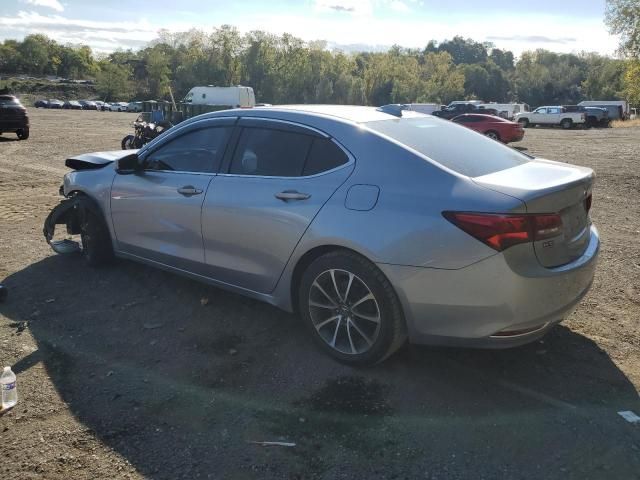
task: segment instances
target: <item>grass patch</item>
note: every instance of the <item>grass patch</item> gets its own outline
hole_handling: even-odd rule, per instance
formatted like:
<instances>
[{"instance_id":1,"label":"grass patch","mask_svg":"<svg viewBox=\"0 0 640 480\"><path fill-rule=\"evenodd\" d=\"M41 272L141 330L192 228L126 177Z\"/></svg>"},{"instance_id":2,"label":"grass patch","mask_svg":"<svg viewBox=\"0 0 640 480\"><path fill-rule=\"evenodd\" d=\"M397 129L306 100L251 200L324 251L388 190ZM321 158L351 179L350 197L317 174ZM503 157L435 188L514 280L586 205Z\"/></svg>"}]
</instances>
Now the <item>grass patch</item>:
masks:
<instances>
[{"instance_id":1,"label":"grass patch","mask_svg":"<svg viewBox=\"0 0 640 480\"><path fill-rule=\"evenodd\" d=\"M640 127L640 118L636 118L636 119L624 121L619 120L615 120L611 122L611 127L614 128L623 128Z\"/></svg>"}]
</instances>

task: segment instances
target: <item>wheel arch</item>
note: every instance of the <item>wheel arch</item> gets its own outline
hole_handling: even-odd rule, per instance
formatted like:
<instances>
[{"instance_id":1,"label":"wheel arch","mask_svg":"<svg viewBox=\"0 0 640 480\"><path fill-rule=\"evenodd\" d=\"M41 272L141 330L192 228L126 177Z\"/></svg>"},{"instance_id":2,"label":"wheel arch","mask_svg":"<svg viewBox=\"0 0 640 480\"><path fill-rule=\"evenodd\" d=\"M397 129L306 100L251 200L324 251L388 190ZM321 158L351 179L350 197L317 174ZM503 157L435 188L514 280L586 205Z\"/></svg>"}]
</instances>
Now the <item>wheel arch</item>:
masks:
<instances>
[{"instance_id":1,"label":"wheel arch","mask_svg":"<svg viewBox=\"0 0 640 480\"><path fill-rule=\"evenodd\" d=\"M376 262L372 261L368 256L352 248L343 245L335 244L325 244L316 246L308 250L298 258L289 278L288 286L292 312L299 314L298 307L299 302L298 293L298 288L303 274L307 267L313 263L318 258L328 253L336 251L344 251L359 256L376 266ZM384 272L380 268L380 273L389 281L394 293L399 300L399 304L404 318L404 307L395 286Z\"/></svg>"}]
</instances>

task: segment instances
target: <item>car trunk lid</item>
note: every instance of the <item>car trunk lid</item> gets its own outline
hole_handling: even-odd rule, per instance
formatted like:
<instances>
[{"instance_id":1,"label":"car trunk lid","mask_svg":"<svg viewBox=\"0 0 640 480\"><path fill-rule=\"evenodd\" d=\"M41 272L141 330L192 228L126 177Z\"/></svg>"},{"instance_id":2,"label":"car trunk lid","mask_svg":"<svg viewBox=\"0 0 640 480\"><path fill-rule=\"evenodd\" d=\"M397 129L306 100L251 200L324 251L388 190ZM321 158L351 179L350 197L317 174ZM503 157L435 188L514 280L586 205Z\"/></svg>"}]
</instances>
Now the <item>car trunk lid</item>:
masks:
<instances>
[{"instance_id":1,"label":"car trunk lid","mask_svg":"<svg viewBox=\"0 0 640 480\"><path fill-rule=\"evenodd\" d=\"M562 227L557 236L534 242L533 246L535 254L541 264L546 267L555 267L568 263L582 255L588 246L590 238L590 223L589 212L594 174L590 168L573 166L546 160L537 159L522 165L473 179L478 185L518 198L524 202L529 214L559 214L562 220Z\"/></svg>"}]
</instances>

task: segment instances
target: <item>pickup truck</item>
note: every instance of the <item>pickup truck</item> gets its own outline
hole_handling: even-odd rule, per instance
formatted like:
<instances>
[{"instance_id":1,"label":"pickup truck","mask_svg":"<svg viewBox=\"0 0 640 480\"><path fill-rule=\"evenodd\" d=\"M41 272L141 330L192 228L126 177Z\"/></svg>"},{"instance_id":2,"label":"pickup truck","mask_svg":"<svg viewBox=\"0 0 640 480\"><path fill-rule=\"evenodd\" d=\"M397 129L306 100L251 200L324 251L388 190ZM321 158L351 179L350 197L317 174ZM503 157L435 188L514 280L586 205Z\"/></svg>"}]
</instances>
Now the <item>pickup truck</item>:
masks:
<instances>
[{"instance_id":1,"label":"pickup truck","mask_svg":"<svg viewBox=\"0 0 640 480\"><path fill-rule=\"evenodd\" d=\"M603 127L608 127L610 122L609 117L609 111L605 108L584 106L578 105L564 105L563 107L566 112L584 112L586 116L586 127L593 127L599 126Z\"/></svg>"},{"instance_id":2,"label":"pickup truck","mask_svg":"<svg viewBox=\"0 0 640 480\"><path fill-rule=\"evenodd\" d=\"M578 125L584 125L586 121L586 117L585 112L568 112L561 106L542 106L531 112L525 112L517 114L514 120L518 122L525 128L537 125L558 125L565 129L570 129Z\"/></svg>"},{"instance_id":3,"label":"pickup truck","mask_svg":"<svg viewBox=\"0 0 640 480\"><path fill-rule=\"evenodd\" d=\"M479 107L478 104L470 102L469 103L453 102L443 109L434 111L432 115L449 120L457 116L468 113L493 115L497 115L497 110L492 108Z\"/></svg>"}]
</instances>

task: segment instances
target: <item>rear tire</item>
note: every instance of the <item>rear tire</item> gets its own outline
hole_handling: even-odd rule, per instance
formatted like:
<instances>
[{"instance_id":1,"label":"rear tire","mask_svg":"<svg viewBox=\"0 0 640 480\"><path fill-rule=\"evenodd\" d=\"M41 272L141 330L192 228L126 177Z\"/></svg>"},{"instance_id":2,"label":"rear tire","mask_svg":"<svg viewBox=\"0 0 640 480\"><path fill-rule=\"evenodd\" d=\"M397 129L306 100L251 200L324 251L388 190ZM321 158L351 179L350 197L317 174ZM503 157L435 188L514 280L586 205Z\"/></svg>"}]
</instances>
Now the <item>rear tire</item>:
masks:
<instances>
[{"instance_id":1,"label":"rear tire","mask_svg":"<svg viewBox=\"0 0 640 480\"><path fill-rule=\"evenodd\" d=\"M105 265L111 262L114 257L113 249L110 234L107 226L102 216L90 211L85 208L83 217L80 227L80 231L82 247L82 255L89 266L93 267L97 267Z\"/></svg>"},{"instance_id":2,"label":"rear tire","mask_svg":"<svg viewBox=\"0 0 640 480\"><path fill-rule=\"evenodd\" d=\"M519 119L518 122L524 128L528 128L530 125L530 123L528 119L526 118L521 118L523 119Z\"/></svg>"},{"instance_id":3,"label":"rear tire","mask_svg":"<svg viewBox=\"0 0 640 480\"><path fill-rule=\"evenodd\" d=\"M573 126L573 121L570 119L564 119L560 122L560 126L564 129L567 130L572 128Z\"/></svg>"},{"instance_id":4,"label":"rear tire","mask_svg":"<svg viewBox=\"0 0 640 480\"><path fill-rule=\"evenodd\" d=\"M485 136L494 140L502 142L500 141L502 141L499 134L495 131L491 130L486 132L485 131Z\"/></svg>"},{"instance_id":5,"label":"rear tire","mask_svg":"<svg viewBox=\"0 0 640 480\"><path fill-rule=\"evenodd\" d=\"M336 250L318 258L309 265L302 276L298 295L300 313L318 346L338 361L353 365L371 365L381 362L404 344L407 338L406 327L400 303L391 284L377 266L355 253L345 250Z\"/></svg>"},{"instance_id":6,"label":"rear tire","mask_svg":"<svg viewBox=\"0 0 640 480\"><path fill-rule=\"evenodd\" d=\"M16 131L16 134L19 140L27 140L29 137L29 128L25 128Z\"/></svg>"}]
</instances>

